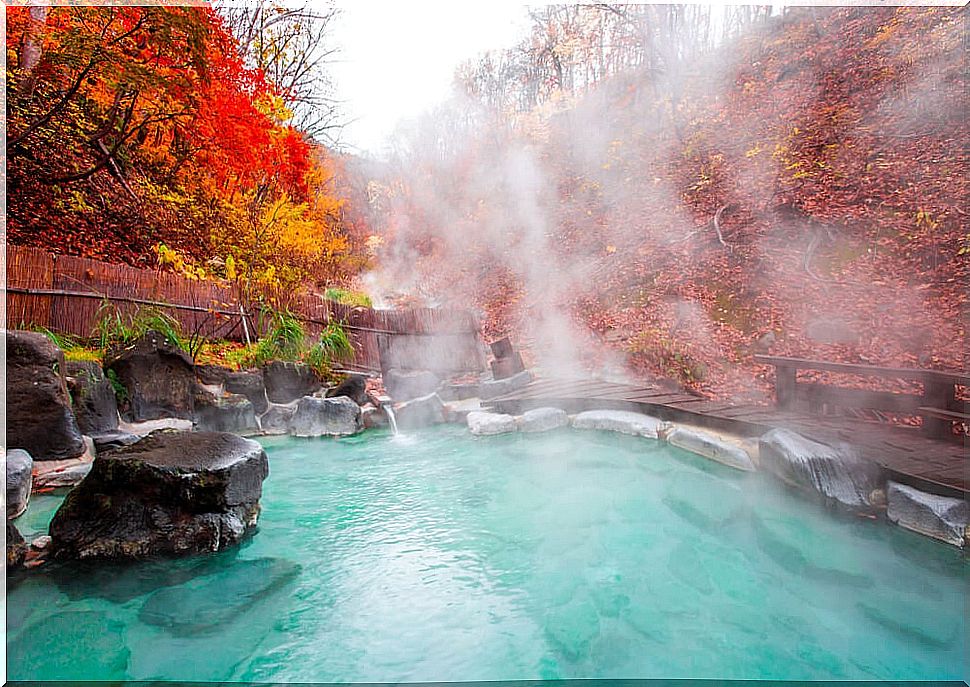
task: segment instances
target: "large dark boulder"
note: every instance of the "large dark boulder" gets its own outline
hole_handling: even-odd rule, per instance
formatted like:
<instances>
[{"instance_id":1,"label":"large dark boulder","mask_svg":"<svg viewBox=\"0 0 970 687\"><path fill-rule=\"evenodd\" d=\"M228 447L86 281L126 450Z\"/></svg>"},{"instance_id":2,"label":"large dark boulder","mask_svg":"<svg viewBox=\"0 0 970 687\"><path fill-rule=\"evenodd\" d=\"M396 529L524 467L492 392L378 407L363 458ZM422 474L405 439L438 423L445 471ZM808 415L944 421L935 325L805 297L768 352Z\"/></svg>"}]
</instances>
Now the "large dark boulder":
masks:
<instances>
[{"instance_id":1,"label":"large dark boulder","mask_svg":"<svg viewBox=\"0 0 970 687\"><path fill-rule=\"evenodd\" d=\"M362 430L361 409L359 405L347 397L327 398L319 398L308 396L301 399L290 421L290 432L295 436L307 437L352 435Z\"/></svg>"},{"instance_id":2,"label":"large dark boulder","mask_svg":"<svg viewBox=\"0 0 970 687\"><path fill-rule=\"evenodd\" d=\"M253 405L246 397L238 394L227 394L216 396L200 388L196 394L194 424L197 431L210 431L244 433L257 431L258 427Z\"/></svg>"},{"instance_id":3,"label":"large dark boulder","mask_svg":"<svg viewBox=\"0 0 970 687\"><path fill-rule=\"evenodd\" d=\"M6 525L6 562L8 574L12 570L19 568L23 563L28 550L28 546L20 533L11 520L7 520Z\"/></svg>"},{"instance_id":4,"label":"large dark boulder","mask_svg":"<svg viewBox=\"0 0 970 687\"><path fill-rule=\"evenodd\" d=\"M390 369L382 374L383 383L388 394L396 401L401 402L429 395L437 390L441 384L441 379L433 373L426 370L416 371L396 369Z\"/></svg>"},{"instance_id":5,"label":"large dark boulder","mask_svg":"<svg viewBox=\"0 0 970 687\"><path fill-rule=\"evenodd\" d=\"M114 373L126 390L127 398L123 400L122 410L131 421L144 421L170 417L192 419L194 407L194 393L197 384L192 359L175 343L168 340L163 334L151 331L131 345L112 349L107 356L105 368Z\"/></svg>"},{"instance_id":6,"label":"large dark boulder","mask_svg":"<svg viewBox=\"0 0 970 687\"><path fill-rule=\"evenodd\" d=\"M288 403L312 394L322 388L322 382L313 370L305 364L279 361L273 361L263 367L263 378L268 400L273 403Z\"/></svg>"},{"instance_id":7,"label":"large dark boulder","mask_svg":"<svg viewBox=\"0 0 970 687\"><path fill-rule=\"evenodd\" d=\"M33 461L28 452L20 449L6 451L6 517L11 519L19 516L26 510L32 487L32 473Z\"/></svg>"},{"instance_id":8,"label":"large dark boulder","mask_svg":"<svg viewBox=\"0 0 970 687\"><path fill-rule=\"evenodd\" d=\"M335 387L326 392L326 398L339 397L347 397L354 401L361 407L369 402L366 390L366 376L358 374L349 374Z\"/></svg>"},{"instance_id":9,"label":"large dark boulder","mask_svg":"<svg viewBox=\"0 0 970 687\"><path fill-rule=\"evenodd\" d=\"M266 392L263 375L261 371L253 372L232 372L226 375L223 382L226 391L235 394L239 394L246 397L252 404L255 412L259 414L264 413L268 407Z\"/></svg>"},{"instance_id":10,"label":"large dark boulder","mask_svg":"<svg viewBox=\"0 0 970 687\"><path fill-rule=\"evenodd\" d=\"M85 480L71 491L50 524L54 556L63 559L112 558L140 558L159 555L178 555L216 551L237 542L256 524L263 481L268 473L268 460L260 444L229 433L203 432L191 433L157 432L136 443L99 456Z\"/></svg>"},{"instance_id":11,"label":"large dark boulder","mask_svg":"<svg viewBox=\"0 0 970 687\"><path fill-rule=\"evenodd\" d=\"M44 335L32 332L7 331L6 439L8 447L25 449L37 461L70 459L83 454L85 446L72 410L64 376L65 364L63 353Z\"/></svg>"},{"instance_id":12,"label":"large dark boulder","mask_svg":"<svg viewBox=\"0 0 970 687\"><path fill-rule=\"evenodd\" d=\"M92 435L117 430L119 423L118 408L114 388L106 377L100 364L93 361L72 361L66 363L66 380L71 396L75 415L79 429L84 435Z\"/></svg>"},{"instance_id":13,"label":"large dark boulder","mask_svg":"<svg viewBox=\"0 0 970 687\"><path fill-rule=\"evenodd\" d=\"M234 373L230 368L224 366L205 364L195 366L196 375L198 379L202 384L211 385L220 385L224 384L228 376Z\"/></svg>"}]
</instances>

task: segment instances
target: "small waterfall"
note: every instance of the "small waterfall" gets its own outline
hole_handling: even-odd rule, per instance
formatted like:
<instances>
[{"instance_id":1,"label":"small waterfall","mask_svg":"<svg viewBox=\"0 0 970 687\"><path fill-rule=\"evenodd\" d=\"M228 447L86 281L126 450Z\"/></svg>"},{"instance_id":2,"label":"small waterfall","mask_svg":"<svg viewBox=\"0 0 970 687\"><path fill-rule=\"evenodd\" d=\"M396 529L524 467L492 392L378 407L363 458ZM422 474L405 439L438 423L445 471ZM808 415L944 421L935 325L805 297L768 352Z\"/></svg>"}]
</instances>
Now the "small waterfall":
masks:
<instances>
[{"instance_id":1,"label":"small waterfall","mask_svg":"<svg viewBox=\"0 0 970 687\"><path fill-rule=\"evenodd\" d=\"M394 435L398 435L399 433L397 425L395 416L392 408L388 405L381 405L386 414L388 419L391 430Z\"/></svg>"}]
</instances>

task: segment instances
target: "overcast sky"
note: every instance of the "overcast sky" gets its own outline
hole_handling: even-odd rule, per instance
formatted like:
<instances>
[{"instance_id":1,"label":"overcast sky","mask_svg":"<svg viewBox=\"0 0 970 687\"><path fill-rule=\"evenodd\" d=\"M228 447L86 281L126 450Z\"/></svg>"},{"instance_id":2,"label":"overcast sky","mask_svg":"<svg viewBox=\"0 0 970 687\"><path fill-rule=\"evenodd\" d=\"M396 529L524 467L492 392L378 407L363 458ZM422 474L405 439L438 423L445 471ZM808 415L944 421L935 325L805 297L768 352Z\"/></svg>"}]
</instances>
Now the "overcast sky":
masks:
<instances>
[{"instance_id":1,"label":"overcast sky","mask_svg":"<svg viewBox=\"0 0 970 687\"><path fill-rule=\"evenodd\" d=\"M466 2L400 1L395 3L373 0L338 0L342 12L331 35L341 51L332 67L337 97L344 101L343 110L351 121L340 138L350 148L378 154L400 119L416 116L446 98L449 93L455 68L463 61L487 50L511 47L527 28L527 10L525 5L508 2Z\"/></svg>"}]
</instances>

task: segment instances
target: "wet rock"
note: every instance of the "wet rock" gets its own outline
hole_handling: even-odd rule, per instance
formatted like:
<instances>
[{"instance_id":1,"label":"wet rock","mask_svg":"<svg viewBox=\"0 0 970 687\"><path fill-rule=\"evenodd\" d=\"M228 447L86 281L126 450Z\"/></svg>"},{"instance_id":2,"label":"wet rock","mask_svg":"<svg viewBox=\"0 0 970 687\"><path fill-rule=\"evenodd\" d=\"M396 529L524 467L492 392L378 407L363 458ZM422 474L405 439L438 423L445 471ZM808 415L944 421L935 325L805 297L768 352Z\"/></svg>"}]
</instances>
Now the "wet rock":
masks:
<instances>
[{"instance_id":1,"label":"wet rock","mask_svg":"<svg viewBox=\"0 0 970 687\"><path fill-rule=\"evenodd\" d=\"M500 380L494 380L483 382L478 385L479 397L482 399L491 399L509 393L527 385L533 380L532 373L526 370Z\"/></svg>"},{"instance_id":2,"label":"wet rock","mask_svg":"<svg viewBox=\"0 0 970 687\"><path fill-rule=\"evenodd\" d=\"M517 428L515 419L512 415L493 413L482 411L473 411L468 413L466 419L467 425L472 434L479 435L494 435L515 432Z\"/></svg>"},{"instance_id":3,"label":"wet rock","mask_svg":"<svg viewBox=\"0 0 970 687\"><path fill-rule=\"evenodd\" d=\"M169 417L191 419L194 408L194 396L197 383L192 361L188 354L159 332L150 331L137 341L129 346L114 349L107 355L105 368L116 375L118 380L126 390L127 398L122 401L122 413L130 420L135 422Z\"/></svg>"},{"instance_id":4,"label":"wet rock","mask_svg":"<svg viewBox=\"0 0 970 687\"><path fill-rule=\"evenodd\" d=\"M565 411L561 409L549 407L531 409L523 414L519 421L519 427L522 432L543 432L563 427L569 425L569 418Z\"/></svg>"},{"instance_id":5,"label":"wet rock","mask_svg":"<svg viewBox=\"0 0 970 687\"><path fill-rule=\"evenodd\" d=\"M680 427L677 427L667 434L667 440L670 444L712 460L734 468L746 471L754 471L756 468L749 454L742 448L724 441L716 436L702 431Z\"/></svg>"},{"instance_id":6,"label":"wet rock","mask_svg":"<svg viewBox=\"0 0 970 687\"><path fill-rule=\"evenodd\" d=\"M93 461L74 461L73 464L50 470L38 471L34 479L34 489L42 489L73 488L82 482L92 469Z\"/></svg>"},{"instance_id":7,"label":"wet rock","mask_svg":"<svg viewBox=\"0 0 970 687\"><path fill-rule=\"evenodd\" d=\"M361 409L354 401L346 397L330 398L317 398L308 396L301 399L290 422L290 432L295 436L307 437L351 435L361 430Z\"/></svg>"},{"instance_id":8,"label":"wet rock","mask_svg":"<svg viewBox=\"0 0 970 687\"><path fill-rule=\"evenodd\" d=\"M326 398L345 397L349 398L361 406L366 405L369 401L366 388L366 376L358 374L348 374L337 386L326 391Z\"/></svg>"},{"instance_id":9,"label":"wet rock","mask_svg":"<svg viewBox=\"0 0 970 687\"><path fill-rule=\"evenodd\" d=\"M6 452L6 517L10 519L17 518L26 510L32 487L32 473L33 461L29 453L20 449L13 449Z\"/></svg>"},{"instance_id":10,"label":"wet rock","mask_svg":"<svg viewBox=\"0 0 970 687\"><path fill-rule=\"evenodd\" d=\"M453 383L451 384L443 384L437 391L440 398L445 402L460 401L479 397L480 389L478 383Z\"/></svg>"},{"instance_id":11,"label":"wet rock","mask_svg":"<svg viewBox=\"0 0 970 687\"><path fill-rule=\"evenodd\" d=\"M137 442L141 437L135 434L121 430L114 430L106 432L92 434L91 438L98 453L113 450Z\"/></svg>"},{"instance_id":12,"label":"wet rock","mask_svg":"<svg viewBox=\"0 0 970 687\"><path fill-rule=\"evenodd\" d=\"M426 396L436 391L441 384L440 378L432 372L426 370L416 371L408 371L397 369L390 369L382 374L383 383L388 394L396 401L400 402Z\"/></svg>"},{"instance_id":13,"label":"wet rock","mask_svg":"<svg viewBox=\"0 0 970 687\"><path fill-rule=\"evenodd\" d=\"M299 575L301 566L293 562L276 558L262 558L253 560L241 560L233 563L229 576L218 574L199 579L185 587L161 589L147 599L139 613L139 619L146 624L164 628L173 635L188 636L217 632L255 604L279 590Z\"/></svg>"},{"instance_id":14,"label":"wet rock","mask_svg":"<svg viewBox=\"0 0 970 687\"><path fill-rule=\"evenodd\" d=\"M43 334L9 330L6 335L7 350L6 373L6 446L26 450L35 461L59 460L72 458L82 454L85 448L71 406L64 375L65 364L63 353Z\"/></svg>"},{"instance_id":15,"label":"wet rock","mask_svg":"<svg viewBox=\"0 0 970 687\"><path fill-rule=\"evenodd\" d=\"M52 681L61 680L83 681L98 677L123 675L129 663L130 654L124 634L124 625L111 619L104 612L88 610L70 610L49 615L33 622L9 640L8 651L17 656L20 664L41 669L44 680ZM82 652L76 647L85 647Z\"/></svg>"},{"instance_id":16,"label":"wet rock","mask_svg":"<svg viewBox=\"0 0 970 687\"><path fill-rule=\"evenodd\" d=\"M274 361L264 366L262 370L267 398L270 402L283 404L292 402L313 394L322 388L322 383L313 370L304 364L279 361Z\"/></svg>"},{"instance_id":17,"label":"wet rock","mask_svg":"<svg viewBox=\"0 0 970 687\"><path fill-rule=\"evenodd\" d=\"M8 519L6 525L6 563L8 572L16 569L22 566L27 554L28 546L18 530L11 520Z\"/></svg>"},{"instance_id":18,"label":"wet rock","mask_svg":"<svg viewBox=\"0 0 970 687\"><path fill-rule=\"evenodd\" d=\"M260 430L265 434L287 434L290 430L291 422L297 407L297 403L285 404L270 404L267 410L259 418Z\"/></svg>"},{"instance_id":19,"label":"wet rock","mask_svg":"<svg viewBox=\"0 0 970 687\"><path fill-rule=\"evenodd\" d=\"M389 421L383 409L372 407L367 407L362 409L362 426L367 429L384 428L389 427Z\"/></svg>"},{"instance_id":20,"label":"wet rock","mask_svg":"<svg viewBox=\"0 0 970 687\"><path fill-rule=\"evenodd\" d=\"M218 397L206 392L196 394L194 422L195 428L200 431L210 431L243 433L254 432L258 429L253 404L245 397L238 394L226 394Z\"/></svg>"},{"instance_id":21,"label":"wet rock","mask_svg":"<svg viewBox=\"0 0 970 687\"><path fill-rule=\"evenodd\" d=\"M203 384L220 386L225 384L227 377L234 373L231 369L227 367L216 365L196 365L195 370L198 380Z\"/></svg>"},{"instance_id":22,"label":"wet rock","mask_svg":"<svg viewBox=\"0 0 970 687\"><path fill-rule=\"evenodd\" d=\"M964 499L940 496L921 491L909 486L889 481L887 496L888 503L887 517L893 522L905 528L959 547L965 547L970 529L970 504Z\"/></svg>"},{"instance_id":23,"label":"wet rock","mask_svg":"<svg viewBox=\"0 0 970 687\"><path fill-rule=\"evenodd\" d=\"M87 435L116 430L119 423L118 408L114 388L106 377L100 364L92 361L72 361L66 363L66 379L71 396L76 420L80 431Z\"/></svg>"},{"instance_id":24,"label":"wet rock","mask_svg":"<svg viewBox=\"0 0 970 687\"><path fill-rule=\"evenodd\" d=\"M175 555L216 551L235 543L256 524L263 481L268 473L268 459L258 443L232 434L208 432L189 433L157 432L135 444L101 455L84 481L70 492L52 520L50 528L55 556L59 558L140 558L158 555Z\"/></svg>"},{"instance_id":25,"label":"wet rock","mask_svg":"<svg viewBox=\"0 0 970 687\"><path fill-rule=\"evenodd\" d=\"M605 410L593 410L580 413L573 417L571 425L577 429L586 429L610 431L637 436L652 438L658 438L660 432L666 427L666 423L656 418L644 414L627 411Z\"/></svg>"},{"instance_id":26,"label":"wet rock","mask_svg":"<svg viewBox=\"0 0 970 687\"><path fill-rule=\"evenodd\" d=\"M871 501L872 494L880 485L880 468L876 465L862 460L847 446L835 448L818 443L785 429L774 429L762 436L759 442L760 462L765 469L790 485L817 492L828 500L855 510L871 510L875 507Z\"/></svg>"},{"instance_id":27,"label":"wet rock","mask_svg":"<svg viewBox=\"0 0 970 687\"><path fill-rule=\"evenodd\" d=\"M255 414L265 413L269 405L267 397L263 374L259 371L253 372L232 372L226 375L223 383L225 391L235 394L239 394L247 398L252 403Z\"/></svg>"},{"instance_id":28,"label":"wet rock","mask_svg":"<svg viewBox=\"0 0 970 687\"><path fill-rule=\"evenodd\" d=\"M394 408L397 425L401 429L413 429L447 422L445 406L436 393L411 400Z\"/></svg>"},{"instance_id":29,"label":"wet rock","mask_svg":"<svg viewBox=\"0 0 970 687\"><path fill-rule=\"evenodd\" d=\"M38 551L43 551L50 547L53 539L48 535L42 535L33 539L30 544L31 548Z\"/></svg>"}]
</instances>

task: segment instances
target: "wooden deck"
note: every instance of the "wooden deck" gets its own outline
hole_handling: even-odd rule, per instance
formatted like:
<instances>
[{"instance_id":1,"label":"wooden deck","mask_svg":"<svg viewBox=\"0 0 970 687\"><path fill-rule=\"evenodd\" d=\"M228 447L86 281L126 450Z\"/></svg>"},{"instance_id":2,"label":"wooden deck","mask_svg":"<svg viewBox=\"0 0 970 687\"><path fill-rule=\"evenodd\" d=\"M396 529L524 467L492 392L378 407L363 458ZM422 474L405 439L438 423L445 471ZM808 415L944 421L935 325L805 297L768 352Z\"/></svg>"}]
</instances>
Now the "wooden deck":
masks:
<instances>
[{"instance_id":1,"label":"wooden deck","mask_svg":"<svg viewBox=\"0 0 970 687\"><path fill-rule=\"evenodd\" d=\"M594 408L640 411L666 420L683 422L728 431L745 436L756 437L773 428L788 428L808 438L827 444L845 442L855 446L863 458L879 464L892 479L943 495L966 496L970 488L970 452L966 443L928 438L914 428L899 427L853 419L779 410L771 407L734 404L648 386L636 386L591 380L561 379L540 379L514 392L482 402L485 406L501 412L519 413L530 408L551 405L573 412Z\"/></svg>"}]
</instances>

